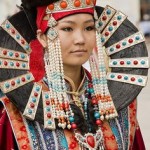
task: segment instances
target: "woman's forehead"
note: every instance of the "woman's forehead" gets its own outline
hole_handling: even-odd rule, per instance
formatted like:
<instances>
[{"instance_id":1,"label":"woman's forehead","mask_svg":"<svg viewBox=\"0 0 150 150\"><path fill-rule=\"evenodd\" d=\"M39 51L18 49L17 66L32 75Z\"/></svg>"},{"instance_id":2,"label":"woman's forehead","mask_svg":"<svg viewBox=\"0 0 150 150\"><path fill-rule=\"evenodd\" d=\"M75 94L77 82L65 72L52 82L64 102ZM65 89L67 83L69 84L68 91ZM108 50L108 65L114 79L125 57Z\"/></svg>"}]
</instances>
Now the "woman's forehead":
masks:
<instances>
[{"instance_id":1,"label":"woman's forehead","mask_svg":"<svg viewBox=\"0 0 150 150\"><path fill-rule=\"evenodd\" d=\"M75 23L80 21L81 22L87 23L94 22L93 16L90 14L84 13L80 13L78 14L70 15L65 17L58 21L60 23Z\"/></svg>"}]
</instances>

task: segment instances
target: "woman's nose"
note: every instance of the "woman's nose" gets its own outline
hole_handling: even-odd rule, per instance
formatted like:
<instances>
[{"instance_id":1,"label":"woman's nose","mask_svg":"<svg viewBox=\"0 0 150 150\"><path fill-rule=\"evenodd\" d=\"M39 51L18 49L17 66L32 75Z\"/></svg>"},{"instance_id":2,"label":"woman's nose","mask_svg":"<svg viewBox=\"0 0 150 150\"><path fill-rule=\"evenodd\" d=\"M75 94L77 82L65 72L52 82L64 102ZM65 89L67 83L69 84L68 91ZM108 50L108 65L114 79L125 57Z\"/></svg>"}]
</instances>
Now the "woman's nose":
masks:
<instances>
[{"instance_id":1,"label":"woman's nose","mask_svg":"<svg viewBox=\"0 0 150 150\"><path fill-rule=\"evenodd\" d=\"M78 44L82 45L85 44L85 38L84 31L78 30L80 31L77 31L74 35L74 44Z\"/></svg>"}]
</instances>

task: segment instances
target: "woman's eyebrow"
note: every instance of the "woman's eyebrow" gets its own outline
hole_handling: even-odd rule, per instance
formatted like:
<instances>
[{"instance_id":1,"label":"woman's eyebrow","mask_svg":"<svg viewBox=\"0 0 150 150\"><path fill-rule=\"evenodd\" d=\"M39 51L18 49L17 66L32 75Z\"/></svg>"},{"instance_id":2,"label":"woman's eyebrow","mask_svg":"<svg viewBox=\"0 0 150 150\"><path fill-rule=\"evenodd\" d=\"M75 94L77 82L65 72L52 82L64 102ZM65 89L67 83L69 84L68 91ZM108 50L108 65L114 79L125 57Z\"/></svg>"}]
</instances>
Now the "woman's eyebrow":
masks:
<instances>
[{"instance_id":1,"label":"woman's eyebrow","mask_svg":"<svg viewBox=\"0 0 150 150\"><path fill-rule=\"evenodd\" d=\"M95 20L91 19L86 21L83 23L88 23L95 22L93 21Z\"/></svg>"},{"instance_id":2,"label":"woman's eyebrow","mask_svg":"<svg viewBox=\"0 0 150 150\"><path fill-rule=\"evenodd\" d=\"M75 21L67 20L63 20L65 21L60 21L60 23L67 23L72 24L76 24L76 22ZM94 20L92 19L90 19L85 21L82 23L87 23L94 22Z\"/></svg>"}]
</instances>

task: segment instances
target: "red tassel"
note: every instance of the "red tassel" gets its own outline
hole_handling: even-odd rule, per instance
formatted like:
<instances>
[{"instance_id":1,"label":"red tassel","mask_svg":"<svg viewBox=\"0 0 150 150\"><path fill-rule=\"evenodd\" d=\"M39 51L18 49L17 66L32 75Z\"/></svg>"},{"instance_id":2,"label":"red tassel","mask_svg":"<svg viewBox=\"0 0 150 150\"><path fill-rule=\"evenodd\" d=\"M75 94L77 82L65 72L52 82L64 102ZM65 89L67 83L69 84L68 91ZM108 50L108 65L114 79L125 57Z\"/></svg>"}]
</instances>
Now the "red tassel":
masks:
<instances>
[{"instance_id":1,"label":"red tassel","mask_svg":"<svg viewBox=\"0 0 150 150\"><path fill-rule=\"evenodd\" d=\"M39 41L37 39L32 41L31 42L30 44L32 51L30 55L30 71L33 75L35 79L35 82L41 81L40 80L44 77L45 73L44 58L44 53L43 48Z\"/></svg>"}]
</instances>

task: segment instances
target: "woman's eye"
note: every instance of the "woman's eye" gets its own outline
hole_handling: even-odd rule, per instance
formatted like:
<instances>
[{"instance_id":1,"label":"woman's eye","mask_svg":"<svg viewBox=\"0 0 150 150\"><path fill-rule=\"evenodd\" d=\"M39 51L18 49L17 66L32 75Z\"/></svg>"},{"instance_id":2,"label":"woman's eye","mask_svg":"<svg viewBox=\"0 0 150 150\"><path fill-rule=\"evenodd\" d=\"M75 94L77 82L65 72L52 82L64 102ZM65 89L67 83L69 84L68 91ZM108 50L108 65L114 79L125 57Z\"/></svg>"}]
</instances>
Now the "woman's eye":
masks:
<instances>
[{"instance_id":1,"label":"woman's eye","mask_svg":"<svg viewBox=\"0 0 150 150\"><path fill-rule=\"evenodd\" d=\"M64 31L65 31L69 32L73 30L72 28L68 27L64 28L61 29Z\"/></svg>"},{"instance_id":2,"label":"woman's eye","mask_svg":"<svg viewBox=\"0 0 150 150\"><path fill-rule=\"evenodd\" d=\"M88 28L87 26L85 30L90 31L95 30L95 26L89 26Z\"/></svg>"}]
</instances>

